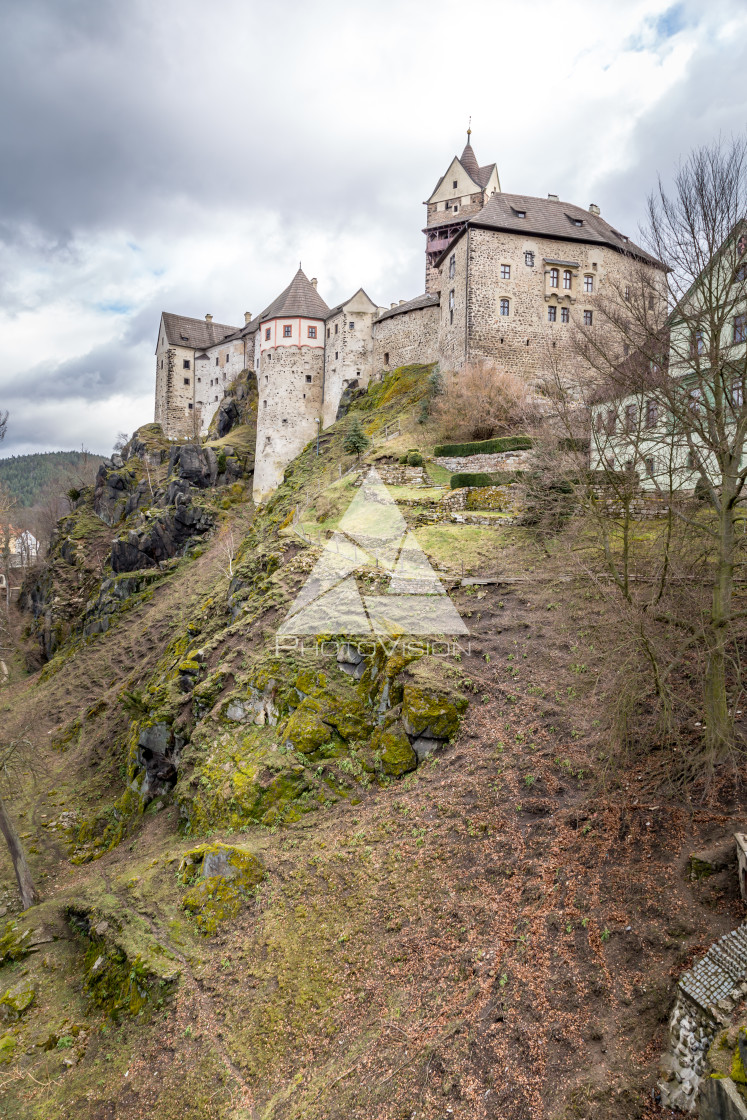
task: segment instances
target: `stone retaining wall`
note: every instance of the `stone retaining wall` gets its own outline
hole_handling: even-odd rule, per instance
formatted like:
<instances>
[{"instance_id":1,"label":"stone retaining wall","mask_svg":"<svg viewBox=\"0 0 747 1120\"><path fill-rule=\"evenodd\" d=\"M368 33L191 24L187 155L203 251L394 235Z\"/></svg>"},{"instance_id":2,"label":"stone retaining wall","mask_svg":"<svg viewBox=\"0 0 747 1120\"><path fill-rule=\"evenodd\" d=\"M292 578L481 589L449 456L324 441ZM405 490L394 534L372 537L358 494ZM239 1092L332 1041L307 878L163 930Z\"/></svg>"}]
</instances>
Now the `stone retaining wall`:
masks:
<instances>
[{"instance_id":1,"label":"stone retaining wall","mask_svg":"<svg viewBox=\"0 0 747 1120\"><path fill-rule=\"evenodd\" d=\"M512 451L500 453L467 456L439 457L434 458L434 462L442 466L453 473L471 472L483 472L526 470L532 451Z\"/></svg>"},{"instance_id":2,"label":"stone retaining wall","mask_svg":"<svg viewBox=\"0 0 747 1120\"><path fill-rule=\"evenodd\" d=\"M376 469L385 485L428 487L432 485L431 481L427 478L423 467L416 467L399 464L375 464Z\"/></svg>"}]
</instances>

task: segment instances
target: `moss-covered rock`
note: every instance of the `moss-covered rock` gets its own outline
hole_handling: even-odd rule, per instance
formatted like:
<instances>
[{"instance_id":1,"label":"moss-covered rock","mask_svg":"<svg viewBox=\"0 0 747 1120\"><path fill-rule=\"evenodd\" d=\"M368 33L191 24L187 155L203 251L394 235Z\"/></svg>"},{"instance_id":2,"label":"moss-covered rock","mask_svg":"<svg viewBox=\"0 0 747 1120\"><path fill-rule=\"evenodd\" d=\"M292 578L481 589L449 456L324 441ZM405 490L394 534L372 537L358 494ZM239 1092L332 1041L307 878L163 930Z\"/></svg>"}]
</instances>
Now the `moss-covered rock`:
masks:
<instances>
[{"instance_id":1,"label":"moss-covered rock","mask_svg":"<svg viewBox=\"0 0 747 1120\"><path fill-rule=\"evenodd\" d=\"M0 1037L0 1064L8 1064L13 1058L17 1045L15 1037L10 1034L5 1034Z\"/></svg>"},{"instance_id":2,"label":"moss-covered rock","mask_svg":"<svg viewBox=\"0 0 747 1120\"><path fill-rule=\"evenodd\" d=\"M183 881L193 884L182 899L183 908L193 915L200 931L207 935L214 933L221 922L236 917L244 903L265 875L264 868L257 857L245 849L239 847L216 843L202 845L185 853L180 863L179 874Z\"/></svg>"},{"instance_id":3,"label":"moss-covered rock","mask_svg":"<svg viewBox=\"0 0 747 1120\"><path fill-rule=\"evenodd\" d=\"M302 755L311 755L318 751L326 744L330 742L332 735L330 728L321 717L319 703L311 698L306 698L289 719L286 725L284 735L286 744Z\"/></svg>"},{"instance_id":4,"label":"moss-covered rock","mask_svg":"<svg viewBox=\"0 0 747 1120\"><path fill-rule=\"evenodd\" d=\"M424 736L429 738L446 740L454 737L458 729L461 717L468 704L466 697L458 691L449 678L447 667L435 657L424 657L409 666L403 675L402 718L405 729L410 736Z\"/></svg>"},{"instance_id":5,"label":"moss-covered rock","mask_svg":"<svg viewBox=\"0 0 747 1120\"><path fill-rule=\"evenodd\" d=\"M36 998L36 987L30 978L24 977L0 996L0 1015L7 1020L19 1019L30 1007Z\"/></svg>"},{"instance_id":6,"label":"moss-covered rock","mask_svg":"<svg viewBox=\"0 0 747 1120\"><path fill-rule=\"evenodd\" d=\"M10 961L17 961L27 955L30 950L28 946L31 934L31 929L20 931L15 921L9 921L6 925L3 933L0 937L0 966Z\"/></svg>"},{"instance_id":7,"label":"moss-covered rock","mask_svg":"<svg viewBox=\"0 0 747 1120\"><path fill-rule=\"evenodd\" d=\"M376 732L373 741L373 745L376 755L380 760L381 768L385 774L396 777L415 769L417 765L417 759L402 723L398 721L391 725Z\"/></svg>"}]
</instances>

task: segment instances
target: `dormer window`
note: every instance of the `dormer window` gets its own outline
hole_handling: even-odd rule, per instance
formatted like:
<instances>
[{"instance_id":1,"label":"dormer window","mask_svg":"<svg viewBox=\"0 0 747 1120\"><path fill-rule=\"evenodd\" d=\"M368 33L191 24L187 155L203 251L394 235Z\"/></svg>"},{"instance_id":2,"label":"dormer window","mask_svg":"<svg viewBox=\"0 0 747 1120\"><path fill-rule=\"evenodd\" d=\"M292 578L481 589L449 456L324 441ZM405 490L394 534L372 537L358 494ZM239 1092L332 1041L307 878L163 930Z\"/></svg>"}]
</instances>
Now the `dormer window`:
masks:
<instances>
[{"instance_id":1,"label":"dormer window","mask_svg":"<svg viewBox=\"0 0 747 1120\"><path fill-rule=\"evenodd\" d=\"M571 218L571 221L574 226L578 227L582 227L584 223L582 219L576 218Z\"/></svg>"},{"instance_id":2,"label":"dormer window","mask_svg":"<svg viewBox=\"0 0 747 1120\"><path fill-rule=\"evenodd\" d=\"M524 210L514 210L514 213L516 217L521 218L526 218L526 211Z\"/></svg>"}]
</instances>

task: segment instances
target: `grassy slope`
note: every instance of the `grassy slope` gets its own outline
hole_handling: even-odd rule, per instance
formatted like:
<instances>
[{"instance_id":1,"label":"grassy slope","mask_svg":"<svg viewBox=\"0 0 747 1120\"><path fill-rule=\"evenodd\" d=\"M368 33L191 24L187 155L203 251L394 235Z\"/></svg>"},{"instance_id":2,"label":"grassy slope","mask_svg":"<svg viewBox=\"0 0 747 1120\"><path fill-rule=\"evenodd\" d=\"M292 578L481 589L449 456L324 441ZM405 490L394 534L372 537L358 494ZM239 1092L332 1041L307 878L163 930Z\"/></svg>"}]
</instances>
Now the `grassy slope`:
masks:
<instances>
[{"instance_id":1,"label":"grassy slope","mask_svg":"<svg viewBox=\"0 0 747 1120\"><path fill-rule=\"evenodd\" d=\"M483 1117L631 1117L644 1115L677 969L742 916L732 885L685 882L684 865L690 849L741 824L740 806L723 797L718 810L688 807L663 789L655 758L614 781L601 766L595 684L603 603L568 580L565 551L547 559L521 530L441 526L416 530L423 546L457 572L461 564L527 577L526 584L455 588L453 596L472 633L471 655L456 663L473 700L456 743L389 788L372 786L283 828L248 825L238 839L264 859L269 875L251 904L205 939L182 909L177 857L196 840L180 835L175 806L145 815L124 842L95 862L73 867L61 834L44 824L70 808L86 815L122 788L125 715L118 692L145 684L179 624L226 584L218 542L193 562L184 562L103 636L81 645L56 673L16 680L2 695L6 733L29 733L37 756L37 782L14 802L46 900L32 916L39 952L0 971L1 989L26 973L38 983L37 1001L18 1027L18 1059L0 1069L3 1114L11 1118L215 1118L219 1120L330 1118ZM59 902L87 896L139 917L156 942L179 963L182 979L172 1000L156 1012L113 1024L86 1001L80 987L83 945L60 918ZM277 517L308 497L328 502L326 520L334 522L341 485L328 492L339 433L332 432L325 456L301 455L277 498ZM65 750L51 749L52 734L96 706ZM0 870L7 899L13 897L10 866L2 852ZM304 575L289 568L284 577L293 590Z\"/></svg>"}]
</instances>

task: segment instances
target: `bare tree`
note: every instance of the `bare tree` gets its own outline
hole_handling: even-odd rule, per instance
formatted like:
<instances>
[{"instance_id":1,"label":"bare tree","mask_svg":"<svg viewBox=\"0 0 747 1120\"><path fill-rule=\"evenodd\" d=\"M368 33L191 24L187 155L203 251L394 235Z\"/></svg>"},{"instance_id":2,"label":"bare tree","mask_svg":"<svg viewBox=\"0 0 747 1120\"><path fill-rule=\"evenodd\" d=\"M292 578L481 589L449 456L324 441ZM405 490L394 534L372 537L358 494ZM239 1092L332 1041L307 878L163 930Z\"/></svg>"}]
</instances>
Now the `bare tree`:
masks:
<instances>
[{"instance_id":1,"label":"bare tree","mask_svg":"<svg viewBox=\"0 0 747 1120\"><path fill-rule=\"evenodd\" d=\"M39 900L39 895L33 881L24 849L17 831L7 809L3 795L14 791L28 772L33 754L32 744L26 737L8 741L0 741L0 822L0 830L4 837L13 864L23 908L26 909Z\"/></svg>"},{"instance_id":2,"label":"bare tree","mask_svg":"<svg viewBox=\"0 0 747 1120\"><path fill-rule=\"evenodd\" d=\"M661 181L649 200L645 244L664 270L641 258L631 260L630 280L607 284L596 297L594 324L579 331L579 348L596 374L592 392L576 415L591 419L591 465L604 482L603 494L591 484L587 495L603 522L611 507L625 528L613 547L609 526L603 533L606 563L623 598L639 610L638 621L644 634L655 624L685 639L679 652L653 666L662 687L687 657L703 655L704 738L714 761L734 745L733 709L739 681L739 622L747 613L734 604L735 570L743 560L747 422L747 138L699 147L679 167L670 190ZM630 514L641 495L641 487L650 497L659 494L662 508L656 549L647 541L648 570L644 595L631 582ZM561 387L556 398L568 401Z\"/></svg>"},{"instance_id":3,"label":"bare tree","mask_svg":"<svg viewBox=\"0 0 747 1120\"><path fill-rule=\"evenodd\" d=\"M434 399L430 411L443 437L455 440L482 440L511 431L536 419L536 408L526 382L522 377L488 360L478 360L466 364L456 373L443 374L443 389Z\"/></svg>"}]
</instances>

